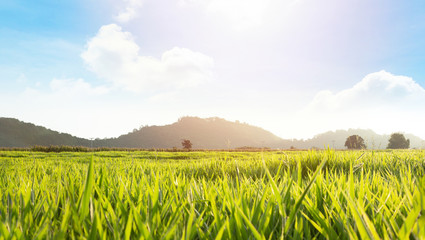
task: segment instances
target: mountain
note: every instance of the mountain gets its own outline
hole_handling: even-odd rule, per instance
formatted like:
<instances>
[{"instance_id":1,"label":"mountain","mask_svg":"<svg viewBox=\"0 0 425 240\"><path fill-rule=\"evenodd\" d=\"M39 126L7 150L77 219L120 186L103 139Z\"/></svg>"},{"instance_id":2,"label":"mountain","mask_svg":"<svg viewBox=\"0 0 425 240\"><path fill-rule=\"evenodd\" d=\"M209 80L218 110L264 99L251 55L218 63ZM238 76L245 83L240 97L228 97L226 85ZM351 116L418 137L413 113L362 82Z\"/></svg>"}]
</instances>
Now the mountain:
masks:
<instances>
[{"instance_id":1,"label":"mountain","mask_svg":"<svg viewBox=\"0 0 425 240\"><path fill-rule=\"evenodd\" d=\"M368 149L385 149L388 143L389 135L379 135L371 130L355 129L331 131L317 135L311 139L303 140L285 140L261 128L244 123L227 121L227 120L215 117L211 118L184 117L172 124L161 126L146 126L127 134L122 135L116 138L90 140L55 131L29 123L22 122L16 119L8 118L0 118L0 147L28 147L36 145L47 146L54 145L106 147L139 148L181 148L181 141L188 138L193 144L193 149L229 149L245 147L267 147L275 149L285 149L294 148L303 149L328 147L339 149L345 149L344 144L348 136L359 135L364 139ZM425 141L416 136L409 134L405 134L406 138L410 138L411 148L425 148Z\"/></svg>"},{"instance_id":2,"label":"mountain","mask_svg":"<svg viewBox=\"0 0 425 240\"><path fill-rule=\"evenodd\" d=\"M227 121L218 117L204 119L196 117L182 117L177 122L169 125L161 126L148 126L114 139L98 140L94 142L95 146L123 147L138 148L181 148L181 143L182 139L189 139L193 144L193 148L198 149L222 149L235 148L247 146L252 147L273 147L278 146L282 141L282 139L263 129L243 123Z\"/></svg>"},{"instance_id":3,"label":"mountain","mask_svg":"<svg viewBox=\"0 0 425 240\"><path fill-rule=\"evenodd\" d=\"M80 146L90 146L90 141L86 139L74 137L69 134L56 132L46 128L29 123L22 122L16 119L10 118L0 118L0 147L28 147L36 145L46 146L55 145Z\"/></svg>"},{"instance_id":4,"label":"mountain","mask_svg":"<svg viewBox=\"0 0 425 240\"><path fill-rule=\"evenodd\" d=\"M347 148L344 145L346 140L348 136L354 135L358 135L363 138L368 149L386 149L390 135L380 135L369 129L368 130L362 129L350 129L348 130L341 130L331 131L314 136L312 139L304 140L294 140L292 144L294 147L302 149L309 148L325 148L328 146L332 148L339 149L343 149ZM410 134L404 134L406 138L410 139L410 148L425 148L425 141L418 137L414 135Z\"/></svg>"},{"instance_id":5,"label":"mountain","mask_svg":"<svg viewBox=\"0 0 425 240\"><path fill-rule=\"evenodd\" d=\"M283 140L269 132L257 127L243 123L227 121L219 118L208 118L204 119L196 117L183 117L177 122L169 125L161 126L147 126L140 129L116 138L91 140L75 137L68 134L62 133L29 123L22 122L16 119L8 118L0 118L0 147L28 147L36 145L45 146L56 145L79 146L137 148L181 148L181 143L182 139L189 139L193 144L193 148L198 149L225 149L249 146L250 147L272 147L277 148Z\"/></svg>"}]
</instances>

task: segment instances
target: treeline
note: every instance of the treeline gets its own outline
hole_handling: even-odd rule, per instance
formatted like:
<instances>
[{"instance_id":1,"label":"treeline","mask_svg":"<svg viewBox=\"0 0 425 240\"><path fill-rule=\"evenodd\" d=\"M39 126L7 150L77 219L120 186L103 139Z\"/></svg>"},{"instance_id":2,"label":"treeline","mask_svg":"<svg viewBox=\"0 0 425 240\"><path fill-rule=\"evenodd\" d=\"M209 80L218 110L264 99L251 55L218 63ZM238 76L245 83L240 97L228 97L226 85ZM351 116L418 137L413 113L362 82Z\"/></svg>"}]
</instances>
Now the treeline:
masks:
<instances>
[{"instance_id":1,"label":"treeline","mask_svg":"<svg viewBox=\"0 0 425 240\"><path fill-rule=\"evenodd\" d=\"M22 148L11 147L6 147L0 148L0 151L21 151L44 152L89 152L115 151L146 151L169 152L177 152L200 151L212 151L235 152L263 152L278 151L277 149L263 148L248 147L244 147L233 149L195 149L187 150L189 149L169 148L123 148L105 147L93 148L82 146L32 146L34 147ZM290 150L295 150L294 148Z\"/></svg>"},{"instance_id":2,"label":"treeline","mask_svg":"<svg viewBox=\"0 0 425 240\"><path fill-rule=\"evenodd\" d=\"M398 133L392 133L388 141L387 149L408 149L410 146L410 139L405 138L404 134ZM357 135L351 135L346 139L345 146L348 149L366 149L367 147L364 140L361 136Z\"/></svg>"},{"instance_id":3,"label":"treeline","mask_svg":"<svg viewBox=\"0 0 425 240\"><path fill-rule=\"evenodd\" d=\"M125 148L103 147L96 147L92 148L83 146L58 146L52 145L54 146L34 146L26 148L4 148L0 148L0 151L22 151L45 152L91 152L114 151L159 151L163 152L168 151L176 151L174 152L181 151L185 151L182 149L158 149L150 148L152 149L130 148Z\"/></svg>"}]
</instances>

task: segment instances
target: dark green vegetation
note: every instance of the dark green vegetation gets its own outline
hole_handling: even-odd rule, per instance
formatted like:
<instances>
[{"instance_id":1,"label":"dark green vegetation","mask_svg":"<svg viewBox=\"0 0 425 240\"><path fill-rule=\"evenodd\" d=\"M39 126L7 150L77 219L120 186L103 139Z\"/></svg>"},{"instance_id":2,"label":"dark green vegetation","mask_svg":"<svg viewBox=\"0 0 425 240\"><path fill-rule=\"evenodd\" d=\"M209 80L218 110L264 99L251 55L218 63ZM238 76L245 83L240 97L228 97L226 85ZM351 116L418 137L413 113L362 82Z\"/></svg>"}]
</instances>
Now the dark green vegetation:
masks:
<instances>
[{"instance_id":1,"label":"dark green vegetation","mask_svg":"<svg viewBox=\"0 0 425 240\"><path fill-rule=\"evenodd\" d=\"M404 135L400 133L393 133L390 138L389 141L387 148L388 149L408 149L410 145L410 139L406 139Z\"/></svg>"},{"instance_id":2,"label":"dark green vegetation","mask_svg":"<svg viewBox=\"0 0 425 240\"><path fill-rule=\"evenodd\" d=\"M78 153L0 152L0 239L38 239L66 237L70 239L291 239L425 239L425 151L346 151L336 152L329 150L324 151L248 153L210 152L112 152Z\"/></svg>"},{"instance_id":3,"label":"dark green vegetation","mask_svg":"<svg viewBox=\"0 0 425 240\"><path fill-rule=\"evenodd\" d=\"M348 148L349 149L365 149L367 148L364 142L364 139L361 137L357 135L352 135L347 138L347 139L344 146Z\"/></svg>"},{"instance_id":4,"label":"dark green vegetation","mask_svg":"<svg viewBox=\"0 0 425 240\"><path fill-rule=\"evenodd\" d=\"M56 145L79 146L90 146L90 140L75 137L68 134L56 132L46 128L34 125L30 123L26 123L10 118L0 118L0 147L28 147L36 145L41 145L45 146Z\"/></svg>"},{"instance_id":5,"label":"dark green vegetation","mask_svg":"<svg viewBox=\"0 0 425 240\"><path fill-rule=\"evenodd\" d=\"M181 139L189 139L193 145L193 149L233 149L245 147L245 149L266 147L274 149L288 149L292 147L298 149L324 148L329 147L337 149L345 149L344 144L348 136L355 135L361 136L368 149L383 149L387 147L390 136L377 134L371 130L354 129L344 130L338 130L334 132L327 132L306 140L288 140L280 138L265 130L245 123L227 121L220 118L210 118L184 117L175 123L163 126L143 126L130 133L122 135L116 138L90 140L74 137L68 134L63 134L28 123L21 122L15 119L5 118L0 118L0 147L21 147L46 146L54 145L59 146L65 145L70 146L122 148L163 149L182 148ZM405 136L410 139L410 148L425 149L425 141L414 135L406 134Z\"/></svg>"}]
</instances>

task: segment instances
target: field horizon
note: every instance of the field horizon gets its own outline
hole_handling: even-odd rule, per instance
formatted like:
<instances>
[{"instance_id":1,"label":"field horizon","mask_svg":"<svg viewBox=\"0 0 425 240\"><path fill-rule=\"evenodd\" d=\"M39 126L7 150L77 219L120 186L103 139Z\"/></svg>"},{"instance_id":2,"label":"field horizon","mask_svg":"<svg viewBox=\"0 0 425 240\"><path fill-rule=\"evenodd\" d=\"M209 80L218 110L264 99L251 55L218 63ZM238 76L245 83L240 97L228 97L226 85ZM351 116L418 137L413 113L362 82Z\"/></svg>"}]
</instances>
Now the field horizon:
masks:
<instances>
[{"instance_id":1,"label":"field horizon","mask_svg":"<svg viewBox=\"0 0 425 240\"><path fill-rule=\"evenodd\" d=\"M161 126L142 126L126 134L123 134L116 138L102 139L90 139L78 138L66 133L61 133L36 125L9 118L0 118L0 147L19 148L30 148L36 146L61 146L109 148L161 149L180 149L182 139L187 139L191 141L194 149L246 149L253 148L288 149L292 148L299 149L325 149L329 147L336 149L346 149L345 142L349 136L358 135L364 138L366 148L373 149L383 149L387 147L390 135L376 133L369 129L354 129L329 131L316 135L309 139L287 139L281 138L262 128L238 121L230 121L216 117L207 118L191 117L181 117L177 122ZM425 140L411 134L403 134L410 140L410 149L425 149Z\"/></svg>"}]
</instances>

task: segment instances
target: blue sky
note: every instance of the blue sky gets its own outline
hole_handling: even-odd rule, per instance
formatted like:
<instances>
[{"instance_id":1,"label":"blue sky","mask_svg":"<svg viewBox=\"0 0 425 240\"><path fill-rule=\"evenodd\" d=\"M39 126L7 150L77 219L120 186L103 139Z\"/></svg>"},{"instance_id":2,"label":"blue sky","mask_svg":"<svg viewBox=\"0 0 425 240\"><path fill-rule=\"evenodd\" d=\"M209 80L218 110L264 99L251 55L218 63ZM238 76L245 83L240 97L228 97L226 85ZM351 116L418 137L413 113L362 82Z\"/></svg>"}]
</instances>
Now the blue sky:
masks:
<instances>
[{"instance_id":1,"label":"blue sky","mask_svg":"<svg viewBox=\"0 0 425 240\"><path fill-rule=\"evenodd\" d=\"M413 133L425 138L425 130L422 126L425 116L425 64L425 5L424 1L310 0L164 0L11 1L0 2L0 116L11 117L82 137L114 137L144 125L159 125L172 123L182 116L218 117L245 122L262 127L284 138L307 138L324 131L353 128L369 128L381 133L402 132Z\"/></svg>"}]
</instances>

